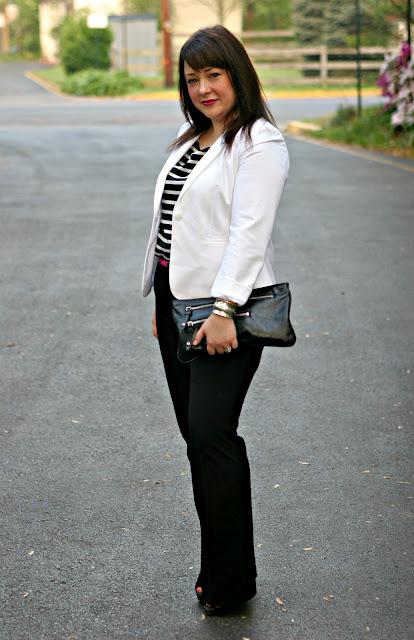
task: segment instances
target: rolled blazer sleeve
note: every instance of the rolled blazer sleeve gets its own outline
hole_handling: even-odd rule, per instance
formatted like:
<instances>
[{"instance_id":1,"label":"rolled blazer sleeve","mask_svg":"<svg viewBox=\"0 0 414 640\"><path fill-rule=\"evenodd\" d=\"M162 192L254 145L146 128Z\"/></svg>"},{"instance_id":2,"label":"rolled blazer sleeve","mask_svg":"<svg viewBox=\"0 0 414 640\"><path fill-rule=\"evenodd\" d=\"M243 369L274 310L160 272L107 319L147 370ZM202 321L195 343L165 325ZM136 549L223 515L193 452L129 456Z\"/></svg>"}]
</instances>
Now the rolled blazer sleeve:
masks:
<instances>
[{"instance_id":1,"label":"rolled blazer sleeve","mask_svg":"<svg viewBox=\"0 0 414 640\"><path fill-rule=\"evenodd\" d=\"M211 292L211 296L228 298L239 304L244 304L250 294L259 273L263 266L271 237L276 213L287 178L289 167L289 158L285 140L281 138L256 143L244 150L240 158L233 194L230 228L228 243L221 266L213 285Z\"/></svg>"}]
</instances>

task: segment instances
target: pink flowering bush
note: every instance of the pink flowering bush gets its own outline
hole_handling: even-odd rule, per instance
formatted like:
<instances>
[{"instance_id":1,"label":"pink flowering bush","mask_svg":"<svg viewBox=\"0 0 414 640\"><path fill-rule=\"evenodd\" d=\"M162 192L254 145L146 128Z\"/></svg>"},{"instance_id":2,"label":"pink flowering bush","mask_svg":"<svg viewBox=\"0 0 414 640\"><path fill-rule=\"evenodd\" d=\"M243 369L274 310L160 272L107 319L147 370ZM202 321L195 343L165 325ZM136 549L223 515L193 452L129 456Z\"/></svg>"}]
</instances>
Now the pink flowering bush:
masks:
<instances>
[{"instance_id":1,"label":"pink flowering bush","mask_svg":"<svg viewBox=\"0 0 414 640\"><path fill-rule=\"evenodd\" d=\"M395 127L410 127L414 126L414 64L411 58L411 49L408 43L404 42L401 47L399 55L396 56L391 54L385 57L385 61L380 71L380 75L377 81L377 85L382 88L382 95L387 97L386 109L392 112L391 117L391 124Z\"/></svg>"}]
</instances>

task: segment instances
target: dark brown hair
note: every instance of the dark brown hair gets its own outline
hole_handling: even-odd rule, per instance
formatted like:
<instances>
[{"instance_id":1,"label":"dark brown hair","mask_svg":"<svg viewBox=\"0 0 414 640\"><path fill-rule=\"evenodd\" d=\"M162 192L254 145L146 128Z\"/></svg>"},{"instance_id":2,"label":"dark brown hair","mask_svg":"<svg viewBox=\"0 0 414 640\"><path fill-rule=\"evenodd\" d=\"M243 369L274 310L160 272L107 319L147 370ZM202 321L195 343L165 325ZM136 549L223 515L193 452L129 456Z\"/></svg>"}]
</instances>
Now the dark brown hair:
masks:
<instances>
[{"instance_id":1,"label":"dark brown hair","mask_svg":"<svg viewBox=\"0 0 414 640\"><path fill-rule=\"evenodd\" d=\"M172 143L171 148L176 148L196 135L206 131L211 125L211 120L200 112L193 104L188 92L187 82L184 73L184 62L197 71L210 67L217 67L227 71L236 96L236 103L234 108L228 116L224 130L224 138L226 146L230 149L237 132L241 129L249 140L252 126L257 119L263 118L275 125L274 120L266 103L260 81L249 57L242 43L227 29L220 25L199 29L182 46L179 59L179 88L181 108L191 127Z\"/></svg>"}]
</instances>

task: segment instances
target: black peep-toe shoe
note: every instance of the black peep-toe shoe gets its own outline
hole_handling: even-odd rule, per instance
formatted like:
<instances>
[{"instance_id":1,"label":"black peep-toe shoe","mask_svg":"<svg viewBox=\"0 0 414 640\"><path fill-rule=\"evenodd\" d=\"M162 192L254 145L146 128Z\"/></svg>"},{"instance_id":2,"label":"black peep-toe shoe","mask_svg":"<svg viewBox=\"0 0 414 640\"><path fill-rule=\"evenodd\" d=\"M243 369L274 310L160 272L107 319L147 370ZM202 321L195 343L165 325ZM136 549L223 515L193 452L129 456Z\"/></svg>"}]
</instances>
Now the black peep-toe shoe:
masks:
<instances>
[{"instance_id":1,"label":"black peep-toe shoe","mask_svg":"<svg viewBox=\"0 0 414 640\"><path fill-rule=\"evenodd\" d=\"M242 606L256 594L256 587L255 582L251 584L250 589L247 589L243 597L237 600L233 600L229 602L218 605L213 605L201 600L203 607L205 615L209 616L220 615L230 613Z\"/></svg>"},{"instance_id":2,"label":"black peep-toe shoe","mask_svg":"<svg viewBox=\"0 0 414 640\"><path fill-rule=\"evenodd\" d=\"M198 585L195 586L195 592L198 599L200 603L203 603L203 596L202 589L201 585L196 584ZM200 592L196 589L201 589L201 592Z\"/></svg>"}]
</instances>

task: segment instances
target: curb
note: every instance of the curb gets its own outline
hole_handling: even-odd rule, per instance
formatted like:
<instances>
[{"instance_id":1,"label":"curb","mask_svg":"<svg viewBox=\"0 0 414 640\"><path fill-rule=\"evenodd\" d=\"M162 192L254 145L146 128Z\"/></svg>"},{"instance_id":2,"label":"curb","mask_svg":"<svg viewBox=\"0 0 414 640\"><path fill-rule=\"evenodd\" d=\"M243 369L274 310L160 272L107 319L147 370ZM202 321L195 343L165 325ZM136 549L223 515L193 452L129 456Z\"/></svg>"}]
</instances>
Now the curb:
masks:
<instances>
[{"instance_id":1,"label":"curb","mask_svg":"<svg viewBox=\"0 0 414 640\"><path fill-rule=\"evenodd\" d=\"M37 84L51 93L58 96L66 96L60 90L56 84L46 80L34 73L29 71L24 72L24 76Z\"/></svg>"},{"instance_id":2,"label":"curb","mask_svg":"<svg viewBox=\"0 0 414 640\"><path fill-rule=\"evenodd\" d=\"M175 95L170 95L163 92L153 92L142 94L137 94L118 96L79 96L62 92L57 84L45 79L30 71L25 71L24 76L54 95L72 100L87 101L109 101L113 100L132 101L158 100L161 101L178 101L178 93Z\"/></svg>"},{"instance_id":3,"label":"curb","mask_svg":"<svg viewBox=\"0 0 414 640\"><path fill-rule=\"evenodd\" d=\"M286 133L293 134L299 134L303 131L305 133L311 131L319 131L323 128L321 126L311 123L300 121L289 121L284 129Z\"/></svg>"},{"instance_id":4,"label":"curb","mask_svg":"<svg viewBox=\"0 0 414 640\"><path fill-rule=\"evenodd\" d=\"M356 156L375 162L391 166L395 168L401 169L410 173L414 173L414 160L403 156L390 156L384 152L377 150L368 149L358 145L333 142L326 139L315 138L299 133L296 134L288 132L289 122L284 131L288 135L293 139L322 147L329 148Z\"/></svg>"},{"instance_id":5,"label":"curb","mask_svg":"<svg viewBox=\"0 0 414 640\"><path fill-rule=\"evenodd\" d=\"M56 84L39 76L35 73L30 71L25 71L25 76L51 93L58 96L75 99L92 100L113 100L136 101L179 101L178 91L171 92L161 91L155 91L139 94L133 94L125 96L76 96L64 93L59 88ZM355 97L356 93L353 89L339 89L335 92L320 90L311 92L296 90L264 91L265 95L267 99L305 99L340 98ZM362 96L374 96L381 97L379 90L373 89L366 89L362 91Z\"/></svg>"},{"instance_id":6,"label":"curb","mask_svg":"<svg viewBox=\"0 0 414 640\"><path fill-rule=\"evenodd\" d=\"M282 90L278 91L272 90L268 91L264 90L267 99L312 99L335 98L356 98L356 90L352 89L341 89L339 88L335 91L319 90L311 92L312 91L288 90ZM363 89L361 93L362 97L368 97L375 96L381 99L381 94L379 89Z\"/></svg>"}]
</instances>

